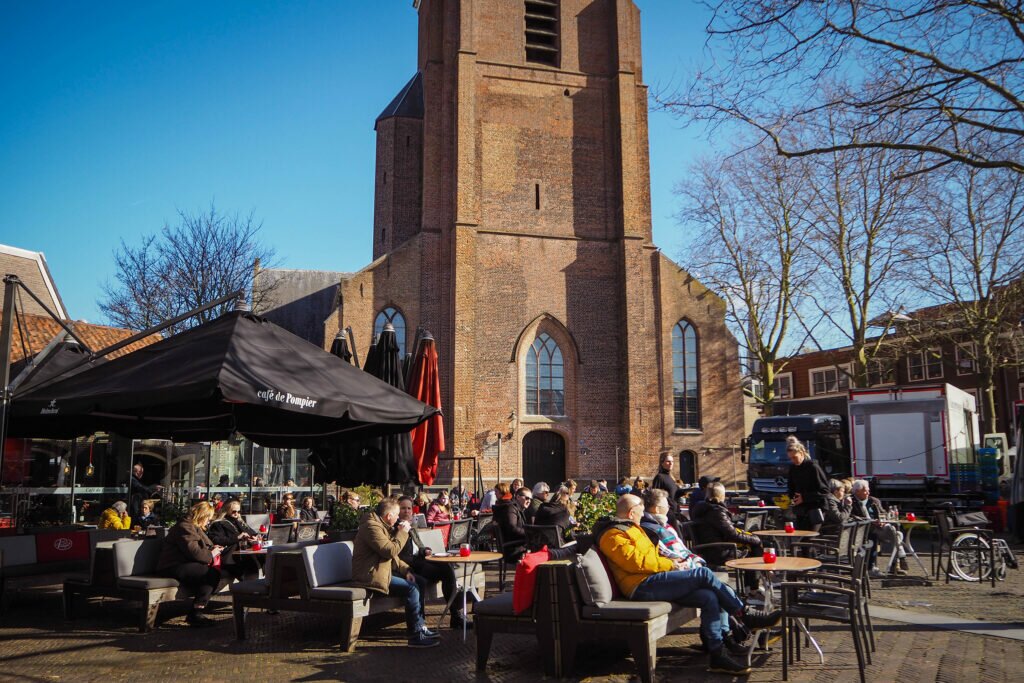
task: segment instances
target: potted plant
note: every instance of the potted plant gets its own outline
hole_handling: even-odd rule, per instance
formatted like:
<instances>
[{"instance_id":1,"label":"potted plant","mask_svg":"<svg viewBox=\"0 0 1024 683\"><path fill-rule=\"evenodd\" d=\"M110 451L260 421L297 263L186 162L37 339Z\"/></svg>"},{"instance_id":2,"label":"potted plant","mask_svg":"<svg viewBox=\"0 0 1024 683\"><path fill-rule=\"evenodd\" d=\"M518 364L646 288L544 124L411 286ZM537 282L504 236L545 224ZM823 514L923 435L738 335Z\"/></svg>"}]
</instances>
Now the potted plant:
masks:
<instances>
[{"instance_id":1,"label":"potted plant","mask_svg":"<svg viewBox=\"0 0 1024 683\"><path fill-rule=\"evenodd\" d=\"M577 503L576 514L577 525L576 530L577 539L581 534L589 534L597 521L605 517L614 516L616 511L617 496L610 494L605 494L599 497L595 497L588 494L583 494Z\"/></svg>"},{"instance_id":2,"label":"potted plant","mask_svg":"<svg viewBox=\"0 0 1024 683\"><path fill-rule=\"evenodd\" d=\"M383 496L381 491L364 484L351 490L359 495L362 505L358 510L338 502L334 504L326 534L326 540L330 542L354 540L360 522L364 514L373 509L382 500Z\"/></svg>"}]
</instances>

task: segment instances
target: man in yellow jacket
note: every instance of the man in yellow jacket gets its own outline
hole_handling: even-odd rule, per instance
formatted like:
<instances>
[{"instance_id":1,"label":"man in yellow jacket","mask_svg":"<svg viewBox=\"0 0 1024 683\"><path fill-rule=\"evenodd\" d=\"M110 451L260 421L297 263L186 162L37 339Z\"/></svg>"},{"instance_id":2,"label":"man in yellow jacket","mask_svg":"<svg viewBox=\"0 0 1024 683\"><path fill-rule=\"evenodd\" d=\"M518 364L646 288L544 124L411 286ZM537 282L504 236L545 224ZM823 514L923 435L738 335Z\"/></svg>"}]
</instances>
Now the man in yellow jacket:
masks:
<instances>
[{"instance_id":1,"label":"man in yellow jacket","mask_svg":"<svg viewBox=\"0 0 1024 683\"><path fill-rule=\"evenodd\" d=\"M750 672L750 668L733 660L723 650L723 636L730 632L729 616L734 615L746 628L755 629L776 625L781 619L781 612L766 613L762 610L746 608L730 587L720 582L711 570L704 567L683 570L681 561L660 556L657 549L639 524L645 507L637 496L628 494L618 498L616 520L595 526L594 532L601 553L607 558L614 578L622 593L631 599L642 601L665 601L701 608L701 638L710 654L709 671L742 675Z\"/></svg>"},{"instance_id":2,"label":"man in yellow jacket","mask_svg":"<svg viewBox=\"0 0 1024 683\"><path fill-rule=\"evenodd\" d=\"M103 512L101 518L99 525L99 529L107 529L126 530L131 528L131 518L127 513L127 504L122 501L117 501Z\"/></svg>"},{"instance_id":3,"label":"man in yellow jacket","mask_svg":"<svg viewBox=\"0 0 1024 683\"><path fill-rule=\"evenodd\" d=\"M367 513L361 520L354 543L352 562L352 582L369 590L389 595L394 594L404 599L408 632L408 646L420 648L433 647L439 644L439 635L426 627L418 587L410 567L398 556L408 540L411 526L407 521L399 521L399 504L396 497L383 498L373 512Z\"/></svg>"}]
</instances>

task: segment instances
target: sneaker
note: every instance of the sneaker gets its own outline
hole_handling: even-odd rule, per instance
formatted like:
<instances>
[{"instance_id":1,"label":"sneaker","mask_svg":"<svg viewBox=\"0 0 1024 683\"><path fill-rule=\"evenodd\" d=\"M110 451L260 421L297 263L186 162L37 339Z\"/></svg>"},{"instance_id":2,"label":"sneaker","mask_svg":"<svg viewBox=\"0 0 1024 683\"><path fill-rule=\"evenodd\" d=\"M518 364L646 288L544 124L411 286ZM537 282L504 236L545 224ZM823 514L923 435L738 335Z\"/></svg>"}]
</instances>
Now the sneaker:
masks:
<instances>
[{"instance_id":1,"label":"sneaker","mask_svg":"<svg viewBox=\"0 0 1024 683\"><path fill-rule=\"evenodd\" d=\"M878 569L873 567L868 571L868 576L873 579L883 579L886 575Z\"/></svg>"},{"instance_id":2,"label":"sneaker","mask_svg":"<svg viewBox=\"0 0 1024 683\"><path fill-rule=\"evenodd\" d=\"M734 675L748 675L751 671L749 666L737 662L732 659L722 649L716 652L712 652L709 659L708 671L724 673Z\"/></svg>"},{"instance_id":3,"label":"sneaker","mask_svg":"<svg viewBox=\"0 0 1024 683\"><path fill-rule=\"evenodd\" d=\"M190 613L186 618L186 623L193 627L203 628L206 627L211 627L216 625L215 621L197 613Z\"/></svg>"},{"instance_id":4,"label":"sneaker","mask_svg":"<svg viewBox=\"0 0 1024 683\"><path fill-rule=\"evenodd\" d=\"M736 638L734 634L730 633L723 636L723 644L728 653L732 655L737 655L746 658L750 651L750 643L741 641Z\"/></svg>"},{"instance_id":5,"label":"sneaker","mask_svg":"<svg viewBox=\"0 0 1024 683\"><path fill-rule=\"evenodd\" d=\"M741 617L741 621L746 628L753 630L768 628L772 627L780 623L782 618L781 610L775 610L769 613L763 609L751 607L746 607Z\"/></svg>"},{"instance_id":6,"label":"sneaker","mask_svg":"<svg viewBox=\"0 0 1024 683\"><path fill-rule=\"evenodd\" d=\"M428 637L422 630L408 639L407 643L408 647L415 648L426 648L435 647L440 645L440 640L436 638Z\"/></svg>"},{"instance_id":7,"label":"sneaker","mask_svg":"<svg viewBox=\"0 0 1024 683\"><path fill-rule=\"evenodd\" d=\"M432 631L425 626L418 632L427 638L436 639L440 638L440 633L438 632Z\"/></svg>"},{"instance_id":8,"label":"sneaker","mask_svg":"<svg viewBox=\"0 0 1024 683\"><path fill-rule=\"evenodd\" d=\"M898 568L905 572L909 571L909 567L908 562L906 557L899 557L898 560Z\"/></svg>"}]
</instances>

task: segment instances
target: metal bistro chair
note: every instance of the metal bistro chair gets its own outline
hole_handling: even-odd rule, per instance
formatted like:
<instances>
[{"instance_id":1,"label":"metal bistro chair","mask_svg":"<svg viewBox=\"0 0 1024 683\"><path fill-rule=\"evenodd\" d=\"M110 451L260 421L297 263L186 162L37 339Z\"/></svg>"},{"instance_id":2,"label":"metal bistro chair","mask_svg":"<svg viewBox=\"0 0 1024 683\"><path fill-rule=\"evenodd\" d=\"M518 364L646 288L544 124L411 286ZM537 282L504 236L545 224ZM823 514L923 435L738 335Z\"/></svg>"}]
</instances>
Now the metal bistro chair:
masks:
<instances>
[{"instance_id":1,"label":"metal bistro chair","mask_svg":"<svg viewBox=\"0 0 1024 683\"><path fill-rule=\"evenodd\" d=\"M506 576L510 563L514 571L517 564L523 553L517 551L520 549L526 549L523 543L515 540L509 541L504 540L500 525L493 523L494 531L497 542L497 552L502 552L502 557L499 561L499 591L504 591Z\"/></svg>"},{"instance_id":2,"label":"metal bistro chair","mask_svg":"<svg viewBox=\"0 0 1024 683\"><path fill-rule=\"evenodd\" d=\"M799 658L799 644L798 620L818 620L849 625L857 659L860 679L861 683L865 683L866 658L870 656L865 650L857 600L858 592L853 588L801 582L785 582L781 583L782 597L783 671L782 680L788 680L788 665ZM808 601L807 595L812 593L818 595L830 595L836 598L835 604L826 605Z\"/></svg>"},{"instance_id":3,"label":"metal bistro chair","mask_svg":"<svg viewBox=\"0 0 1024 683\"><path fill-rule=\"evenodd\" d=\"M295 530L295 542L312 542L318 540L321 523L320 521L306 521L304 522L299 522Z\"/></svg>"},{"instance_id":4,"label":"metal bistro chair","mask_svg":"<svg viewBox=\"0 0 1024 683\"><path fill-rule=\"evenodd\" d=\"M525 525L526 535L526 543L527 547L530 552L536 552L546 545L549 549L564 547L566 544L558 526L554 525Z\"/></svg>"},{"instance_id":5,"label":"metal bistro chair","mask_svg":"<svg viewBox=\"0 0 1024 683\"><path fill-rule=\"evenodd\" d=\"M290 542L294 527L294 523L288 523L284 524L271 524L268 531L268 539L275 545L282 545Z\"/></svg>"},{"instance_id":6,"label":"metal bistro chair","mask_svg":"<svg viewBox=\"0 0 1024 683\"><path fill-rule=\"evenodd\" d=\"M870 582L868 575L868 559L874 544L869 541L855 551L853 565L823 563L819 568L805 573L802 578L809 581L830 582L850 588L858 592L857 600L866 651L876 652L875 641L869 608L868 589ZM844 604L846 599L841 596L809 593L804 596L809 601L827 605ZM871 664L871 658L869 653L866 661Z\"/></svg>"},{"instance_id":7,"label":"metal bistro chair","mask_svg":"<svg viewBox=\"0 0 1024 683\"><path fill-rule=\"evenodd\" d=\"M471 529L473 522L472 518L453 521L449 526L448 545L448 549L459 549L463 543L470 543Z\"/></svg>"}]
</instances>

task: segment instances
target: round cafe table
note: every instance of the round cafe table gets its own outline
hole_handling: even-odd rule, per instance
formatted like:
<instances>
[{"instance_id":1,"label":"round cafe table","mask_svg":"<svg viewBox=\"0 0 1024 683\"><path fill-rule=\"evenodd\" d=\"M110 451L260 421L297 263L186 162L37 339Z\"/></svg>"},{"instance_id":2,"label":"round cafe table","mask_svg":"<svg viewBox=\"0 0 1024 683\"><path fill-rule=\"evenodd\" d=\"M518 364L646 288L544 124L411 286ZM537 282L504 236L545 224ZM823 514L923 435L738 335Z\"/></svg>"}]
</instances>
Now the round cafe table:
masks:
<instances>
[{"instance_id":1,"label":"round cafe table","mask_svg":"<svg viewBox=\"0 0 1024 683\"><path fill-rule=\"evenodd\" d=\"M772 530L759 530L754 532L755 535L764 538L772 538L777 539L780 547L780 551L784 554L788 551L789 545L792 541L816 537L820 535L819 532L802 530L796 530L789 532L783 530L776 529Z\"/></svg>"},{"instance_id":2,"label":"round cafe table","mask_svg":"<svg viewBox=\"0 0 1024 683\"><path fill-rule=\"evenodd\" d=\"M426 561L454 565L462 565L463 571L461 590L463 606L462 614L464 615L462 639L465 643L467 631L466 627L467 611L467 592L469 588L469 570L471 565L499 560L503 557L502 553L485 551L473 551L467 556L462 556L455 550L442 555L432 554L426 557ZM457 593L450 597L441 615L439 625L451 607L452 603L455 599Z\"/></svg>"},{"instance_id":3,"label":"round cafe table","mask_svg":"<svg viewBox=\"0 0 1024 683\"><path fill-rule=\"evenodd\" d=\"M819 568L822 563L818 560L812 558L779 556L774 563L765 563L761 556L727 560L725 566L731 569L743 571L758 571L766 574L765 581L761 582L765 587L764 593L765 597L764 609L770 612L773 608L773 590L772 573L777 572L803 572ZM798 627L803 630L818 653L822 664L824 663L823 651L801 622L797 618ZM760 638L755 637L747 654L748 666L753 650ZM804 532L816 535L816 532Z\"/></svg>"}]
</instances>

